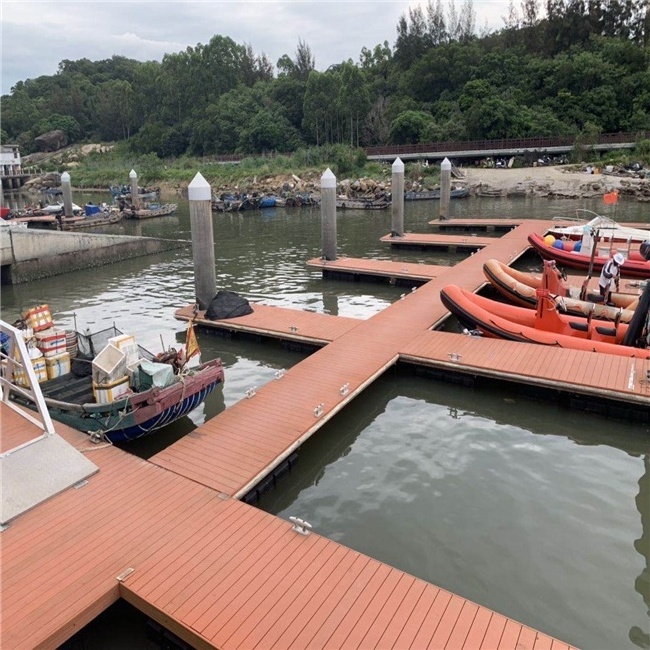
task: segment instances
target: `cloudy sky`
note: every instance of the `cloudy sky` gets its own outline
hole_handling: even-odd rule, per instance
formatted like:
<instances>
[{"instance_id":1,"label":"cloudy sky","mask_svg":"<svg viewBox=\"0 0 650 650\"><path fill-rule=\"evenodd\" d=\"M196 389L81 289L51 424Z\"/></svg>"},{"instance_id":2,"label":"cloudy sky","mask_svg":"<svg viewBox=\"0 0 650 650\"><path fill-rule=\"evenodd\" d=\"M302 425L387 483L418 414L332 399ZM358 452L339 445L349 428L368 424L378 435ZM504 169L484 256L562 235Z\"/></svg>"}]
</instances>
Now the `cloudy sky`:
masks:
<instances>
[{"instance_id":1,"label":"cloudy sky","mask_svg":"<svg viewBox=\"0 0 650 650\"><path fill-rule=\"evenodd\" d=\"M264 52L273 64L285 53L294 58L299 37L310 46L318 71L350 58L357 63L362 47L372 48L386 39L392 47L396 38L396 27L399 17L418 2L379 0L360 2L356 0L285 1L259 0L218 1L172 0L139 1L135 0L92 0L64 1L0 0L2 49L2 94L6 94L17 81L56 73L60 60L87 58L94 61L119 55L138 60L160 60L165 53L177 52L200 43L206 43L216 34L229 37L239 44L250 44L256 55ZM473 0L478 28L501 29L507 9L508 0ZM456 7L460 7L461 0L456 0Z\"/></svg>"}]
</instances>

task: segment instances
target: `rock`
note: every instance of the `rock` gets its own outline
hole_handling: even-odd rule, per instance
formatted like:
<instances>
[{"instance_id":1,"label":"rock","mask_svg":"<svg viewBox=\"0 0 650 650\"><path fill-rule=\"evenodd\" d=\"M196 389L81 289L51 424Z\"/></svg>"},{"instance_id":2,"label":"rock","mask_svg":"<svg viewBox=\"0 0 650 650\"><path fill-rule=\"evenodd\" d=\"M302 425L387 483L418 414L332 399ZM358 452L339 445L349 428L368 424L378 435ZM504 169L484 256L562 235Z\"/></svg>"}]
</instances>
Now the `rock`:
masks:
<instances>
[{"instance_id":1,"label":"rock","mask_svg":"<svg viewBox=\"0 0 650 650\"><path fill-rule=\"evenodd\" d=\"M67 145L68 141L67 135L61 130L54 130L36 137L34 141L40 151L50 152L58 150Z\"/></svg>"}]
</instances>

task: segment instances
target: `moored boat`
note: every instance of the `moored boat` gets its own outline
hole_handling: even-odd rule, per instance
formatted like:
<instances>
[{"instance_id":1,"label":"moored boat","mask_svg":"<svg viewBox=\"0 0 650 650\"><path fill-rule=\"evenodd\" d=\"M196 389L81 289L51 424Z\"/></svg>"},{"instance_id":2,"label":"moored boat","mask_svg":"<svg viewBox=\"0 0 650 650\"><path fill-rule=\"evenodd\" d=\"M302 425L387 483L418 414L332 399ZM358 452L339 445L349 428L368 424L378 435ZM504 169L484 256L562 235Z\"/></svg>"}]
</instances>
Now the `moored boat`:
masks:
<instances>
[{"instance_id":1,"label":"moored boat","mask_svg":"<svg viewBox=\"0 0 650 650\"><path fill-rule=\"evenodd\" d=\"M650 359L648 324L650 301L650 285L645 289L631 324L615 323L593 319L582 319L559 314L547 290L538 289L538 307L533 310L497 302L473 293L454 285L449 285L441 290L441 299L446 308L466 326L479 331L489 337L581 350L593 351L622 356Z\"/></svg>"},{"instance_id":2,"label":"moored boat","mask_svg":"<svg viewBox=\"0 0 650 650\"><path fill-rule=\"evenodd\" d=\"M598 239L602 242L630 242L640 243L646 240L650 239L650 230L635 228L621 224L607 217L596 215L588 221L573 221L567 225L559 225L563 222L566 223L566 220L559 220L558 225L553 225L547 232L559 238L564 238L576 241L581 239L584 233L585 228L591 228L594 233L598 232ZM578 210L578 213L583 212L591 212L587 210Z\"/></svg>"},{"instance_id":3,"label":"moored boat","mask_svg":"<svg viewBox=\"0 0 650 650\"><path fill-rule=\"evenodd\" d=\"M441 189L426 191L404 191L404 200L439 200L441 196ZM466 188L450 189L450 199L466 198L471 192Z\"/></svg>"},{"instance_id":4,"label":"moored boat","mask_svg":"<svg viewBox=\"0 0 650 650\"><path fill-rule=\"evenodd\" d=\"M39 331L40 339L50 346L49 352L44 349L43 356L57 351L55 356L32 357L32 363L45 373L39 380L40 387L52 418L91 435L94 440L106 439L114 443L124 442L148 435L184 416L203 402L225 379L220 358L189 368L186 362L198 347L179 352L173 349L161 355L155 355L135 343L134 337L123 334L114 326L93 334L85 334L53 328ZM12 381L20 382L20 373L14 370ZM188 340L196 341L192 330ZM137 360L126 363L131 356Z\"/></svg>"},{"instance_id":5,"label":"moored boat","mask_svg":"<svg viewBox=\"0 0 650 650\"><path fill-rule=\"evenodd\" d=\"M353 209L374 210L387 209L390 204L390 202L385 199L363 198L352 198L340 197L336 199L336 207L339 209Z\"/></svg>"},{"instance_id":6,"label":"moored boat","mask_svg":"<svg viewBox=\"0 0 650 650\"><path fill-rule=\"evenodd\" d=\"M135 208L129 209L127 208L124 212L126 219L145 219L157 217L171 216L177 209L177 204L170 203L161 205L156 203L152 203L142 208L136 209Z\"/></svg>"},{"instance_id":7,"label":"moored boat","mask_svg":"<svg viewBox=\"0 0 650 650\"><path fill-rule=\"evenodd\" d=\"M537 289L544 288L548 290L559 310L570 315L589 317L613 321L630 322L639 300L639 295L630 293L613 293L610 301L612 305L603 304L603 297L598 293L589 292L585 283L583 287L572 287L566 283L561 272L553 261L545 261L542 275L518 271L495 259L490 259L482 265L485 276L499 293L515 304L531 308L537 307Z\"/></svg>"},{"instance_id":8,"label":"moored boat","mask_svg":"<svg viewBox=\"0 0 650 650\"><path fill-rule=\"evenodd\" d=\"M564 242L560 240L555 240L554 236L546 235L554 241L550 243L539 234L533 233L528 236L529 243L544 259L555 260L557 264L587 272L591 271L599 273L611 255L609 247L595 251L593 257L582 246L578 252L570 245L574 242ZM621 277L642 278L650 278L650 261L646 260L637 247L622 251L626 259L620 270Z\"/></svg>"}]
</instances>

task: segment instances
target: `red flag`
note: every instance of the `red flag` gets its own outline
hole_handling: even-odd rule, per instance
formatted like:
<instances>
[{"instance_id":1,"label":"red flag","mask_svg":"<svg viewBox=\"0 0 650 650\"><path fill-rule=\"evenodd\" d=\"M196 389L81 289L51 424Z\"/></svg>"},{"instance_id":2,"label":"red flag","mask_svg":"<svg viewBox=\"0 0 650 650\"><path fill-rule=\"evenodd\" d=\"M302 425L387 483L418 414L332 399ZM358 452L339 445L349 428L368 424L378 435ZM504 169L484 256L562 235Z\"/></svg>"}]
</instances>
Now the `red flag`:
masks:
<instances>
[{"instance_id":1,"label":"red flag","mask_svg":"<svg viewBox=\"0 0 650 650\"><path fill-rule=\"evenodd\" d=\"M603 197L604 203L609 205L612 204L616 204L618 200L618 192L616 191L611 191L613 192L605 193Z\"/></svg>"}]
</instances>

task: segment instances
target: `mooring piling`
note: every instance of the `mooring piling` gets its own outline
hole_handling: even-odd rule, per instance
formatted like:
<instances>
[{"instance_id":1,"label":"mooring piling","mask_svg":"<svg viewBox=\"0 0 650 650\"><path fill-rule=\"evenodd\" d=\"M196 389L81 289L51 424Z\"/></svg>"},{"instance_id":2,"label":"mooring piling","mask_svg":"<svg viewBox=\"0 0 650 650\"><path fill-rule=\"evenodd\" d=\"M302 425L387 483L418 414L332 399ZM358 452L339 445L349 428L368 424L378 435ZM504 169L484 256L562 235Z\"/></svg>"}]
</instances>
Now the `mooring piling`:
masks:
<instances>
[{"instance_id":1,"label":"mooring piling","mask_svg":"<svg viewBox=\"0 0 650 650\"><path fill-rule=\"evenodd\" d=\"M215 293L216 287L216 278L214 244L211 203L212 195L210 186L199 171L188 186L193 261L195 282L195 297L200 309L207 309Z\"/></svg>"},{"instance_id":2,"label":"mooring piling","mask_svg":"<svg viewBox=\"0 0 650 650\"><path fill-rule=\"evenodd\" d=\"M337 234L336 211L336 178L328 167L321 177L321 214L322 236L323 258L328 261L335 261L337 258Z\"/></svg>"},{"instance_id":3,"label":"mooring piling","mask_svg":"<svg viewBox=\"0 0 650 650\"><path fill-rule=\"evenodd\" d=\"M138 180L137 173L132 169L129 174L130 183L131 191L131 201L134 209L138 209L140 206L138 187Z\"/></svg>"},{"instance_id":4,"label":"mooring piling","mask_svg":"<svg viewBox=\"0 0 650 650\"><path fill-rule=\"evenodd\" d=\"M64 216L69 217L73 217L72 197L71 178L69 172L63 172L61 176L61 184L64 208Z\"/></svg>"},{"instance_id":5,"label":"mooring piling","mask_svg":"<svg viewBox=\"0 0 650 650\"><path fill-rule=\"evenodd\" d=\"M439 216L440 220L445 220L449 218L450 200L451 176L451 163L446 157L441 164L441 173L440 208Z\"/></svg>"},{"instance_id":6,"label":"mooring piling","mask_svg":"<svg viewBox=\"0 0 650 650\"><path fill-rule=\"evenodd\" d=\"M391 229L391 237L403 237L404 231L404 164L399 157L394 162L392 166L391 201L392 218Z\"/></svg>"}]
</instances>

